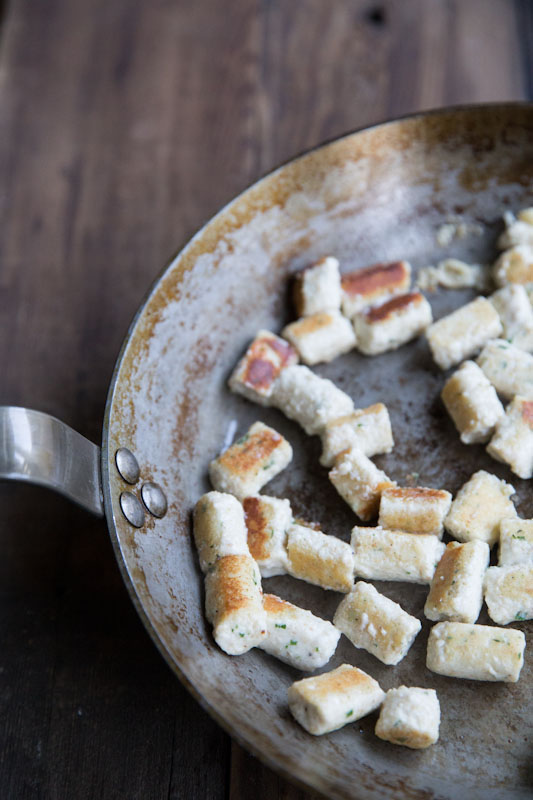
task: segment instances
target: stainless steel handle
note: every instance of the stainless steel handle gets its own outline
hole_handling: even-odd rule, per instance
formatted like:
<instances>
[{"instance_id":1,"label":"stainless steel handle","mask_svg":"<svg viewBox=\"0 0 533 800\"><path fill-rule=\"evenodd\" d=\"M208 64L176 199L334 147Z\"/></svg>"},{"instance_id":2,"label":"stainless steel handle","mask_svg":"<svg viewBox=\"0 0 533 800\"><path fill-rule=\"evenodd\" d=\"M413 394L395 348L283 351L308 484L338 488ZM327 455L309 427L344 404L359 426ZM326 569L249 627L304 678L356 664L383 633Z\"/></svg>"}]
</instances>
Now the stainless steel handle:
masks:
<instances>
[{"instance_id":1,"label":"stainless steel handle","mask_svg":"<svg viewBox=\"0 0 533 800\"><path fill-rule=\"evenodd\" d=\"M59 420L45 413L20 407L0 406L0 478L23 481L40 485L53 489L98 516L103 516L103 502L101 481L100 448Z\"/></svg>"}]
</instances>

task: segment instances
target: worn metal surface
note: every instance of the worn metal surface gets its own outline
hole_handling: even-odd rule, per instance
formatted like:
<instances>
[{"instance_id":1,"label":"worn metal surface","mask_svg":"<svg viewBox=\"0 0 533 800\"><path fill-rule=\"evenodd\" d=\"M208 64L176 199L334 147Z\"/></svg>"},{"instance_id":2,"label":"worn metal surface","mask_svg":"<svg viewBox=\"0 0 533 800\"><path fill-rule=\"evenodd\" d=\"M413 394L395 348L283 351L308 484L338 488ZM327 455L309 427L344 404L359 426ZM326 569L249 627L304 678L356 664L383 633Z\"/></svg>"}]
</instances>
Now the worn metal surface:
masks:
<instances>
[{"instance_id":1,"label":"worn metal surface","mask_svg":"<svg viewBox=\"0 0 533 800\"><path fill-rule=\"evenodd\" d=\"M328 482L326 471L318 465L320 445L275 410L261 408L229 393L225 382L239 355L260 326L277 331L291 318L287 278L294 270L320 255L336 254L344 271L380 260L409 259L416 268L450 255L480 262L493 260L503 210L531 204L533 176L533 107L495 106L421 115L354 134L300 157L258 183L230 204L202 230L168 268L147 299L121 355L110 394L103 451L106 511L120 564L142 618L167 660L198 698L232 734L271 765L304 784L335 798L524 798L530 796L533 776L530 758L531 720L527 711L533 676L532 654L528 653L519 684L487 684L447 679L425 669L425 649L429 626L422 613L427 587L383 582L378 588L423 620L423 628L407 657L397 667L387 667L343 639L328 669L346 660L371 673L385 689L402 684L437 688L442 708L441 738L436 746L420 753L394 747L374 737L375 714L326 737L312 738L287 713L286 689L299 673L256 650L236 659L227 656L215 646L203 613L203 583L191 539L190 512L198 496L208 488L206 467L236 423L238 435L258 418L278 429L294 445L294 462L263 491L290 499L296 516L319 521L325 531L347 540L356 519ZM375 461L402 485L418 474L418 484L456 490L473 471L482 467L511 480L509 470L488 458L482 447L462 445L438 398L445 377L432 363L424 339L372 360L352 353L315 369L352 395L357 407L381 400L389 406L396 443L394 452ZM166 517L159 521L147 515L144 526L136 531L123 519L118 498L127 487L114 468L114 452L125 445L137 455L143 479L160 483L170 501ZM266 580L265 588L330 619L342 596L285 577ZM436 229L452 215L483 225L483 232L440 249L435 240ZM472 296L471 292L441 292L429 297L437 319ZM513 477L521 515L533 515L530 485ZM528 636L532 622L520 626Z\"/></svg>"}]
</instances>

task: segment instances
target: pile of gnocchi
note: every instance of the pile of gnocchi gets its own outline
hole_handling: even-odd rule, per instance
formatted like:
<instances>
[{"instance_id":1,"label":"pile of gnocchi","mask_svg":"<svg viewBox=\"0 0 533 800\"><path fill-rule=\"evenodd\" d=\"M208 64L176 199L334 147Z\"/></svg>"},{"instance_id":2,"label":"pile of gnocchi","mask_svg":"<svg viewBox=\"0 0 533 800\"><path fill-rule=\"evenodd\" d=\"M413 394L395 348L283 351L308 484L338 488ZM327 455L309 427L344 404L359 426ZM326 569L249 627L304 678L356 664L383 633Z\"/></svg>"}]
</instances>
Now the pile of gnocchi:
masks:
<instances>
[{"instance_id":1,"label":"pile of gnocchi","mask_svg":"<svg viewBox=\"0 0 533 800\"><path fill-rule=\"evenodd\" d=\"M429 585L423 614L435 623L428 638L426 668L441 675L471 680L517 682L524 662L525 636L521 630L476 624L484 598L490 618L499 626L533 618L533 520L519 519L513 502L514 486L486 471L475 472L454 497L444 489L399 486L372 462L372 456L392 452L394 441L388 409L380 402L359 410L344 391L309 368L356 348L368 357L393 350L424 333L435 363L443 370L459 367L444 383L441 398L464 444L487 443L487 452L523 479L533 475L533 208L505 216L506 230L497 243L502 251L491 272L497 290L487 297L481 296L434 323L428 298L411 286L411 266L405 261L375 265L341 276L338 259L328 255L293 276L294 303L298 317L278 335L261 329L230 376L229 389L262 406L273 406L298 423L308 435L319 435L322 445L321 464L329 469L329 480L358 518L349 544L294 516L289 500L261 494L262 488L292 461L292 447L280 433L259 421L208 465L213 490L200 497L194 511L194 537L205 582L206 612L216 643L229 655L241 655L255 646L303 672L325 667L335 652L341 634L385 664L396 665L405 657L421 628L421 622L367 581L402 581ZM392 743L418 749L437 742L441 710L435 689L400 686L385 693L373 677L346 663L334 670L296 681L288 690L288 704L293 717L312 735L326 734L379 709L375 734ZM343 595L331 622L271 594L263 593L262 580L282 573ZM421 278L452 287L479 285L480 267L449 260ZM490 548L499 543L499 566L489 566ZM444 530L454 539L446 545L442 541Z\"/></svg>"}]
</instances>

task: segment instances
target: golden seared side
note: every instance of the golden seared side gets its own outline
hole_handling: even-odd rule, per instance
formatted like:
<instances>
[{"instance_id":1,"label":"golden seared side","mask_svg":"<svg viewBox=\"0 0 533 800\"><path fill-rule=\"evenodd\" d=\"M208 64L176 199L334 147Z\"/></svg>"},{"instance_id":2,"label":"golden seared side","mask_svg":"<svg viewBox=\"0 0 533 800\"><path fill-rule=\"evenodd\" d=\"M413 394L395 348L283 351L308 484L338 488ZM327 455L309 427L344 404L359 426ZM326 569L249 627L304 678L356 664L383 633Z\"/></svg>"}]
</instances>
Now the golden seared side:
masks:
<instances>
[{"instance_id":1,"label":"golden seared side","mask_svg":"<svg viewBox=\"0 0 533 800\"><path fill-rule=\"evenodd\" d=\"M349 592L353 585L354 565L354 555L351 546L334 536L330 536L303 525L294 524L289 528L287 540L288 571L292 576L326 589L342 592Z\"/></svg>"},{"instance_id":2,"label":"golden seared side","mask_svg":"<svg viewBox=\"0 0 533 800\"><path fill-rule=\"evenodd\" d=\"M246 434L209 464L209 475L214 488L220 491L230 493L242 500L246 496L257 494L264 485L286 467L292 458L292 449L289 443L276 431L260 422L255 422Z\"/></svg>"},{"instance_id":3,"label":"golden seared side","mask_svg":"<svg viewBox=\"0 0 533 800\"><path fill-rule=\"evenodd\" d=\"M345 274L341 276L342 298L343 313L348 317L352 318L356 313L367 307L383 301L392 296L408 291L411 279L411 266L406 260L387 263L377 264Z\"/></svg>"},{"instance_id":4,"label":"golden seared side","mask_svg":"<svg viewBox=\"0 0 533 800\"><path fill-rule=\"evenodd\" d=\"M263 603L260 573L256 563L250 555L227 555L218 560L205 577L206 605L206 617L213 626L213 637L222 650L231 655L239 655L258 645L266 635L266 613L263 607Z\"/></svg>"},{"instance_id":5,"label":"golden seared side","mask_svg":"<svg viewBox=\"0 0 533 800\"><path fill-rule=\"evenodd\" d=\"M229 386L232 391L242 395L252 401L266 406L270 405L270 398L274 382L284 368L298 362L298 355L291 345L285 340L266 330L260 330L233 372L229 380Z\"/></svg>"},{"instance_id":6,"label":"golden seared side","mask_svg":"<svg viewBox=\"0 0 533 800\"><path fill-rule=\"evenodd\" d=\"M258 564L262 577L269 577L286 573L287 569L287 563L286 542L288 529L292 522L292 510L288 499L280 499L263 495L257 495L244 498L243 504L247 534L248 547L252 556Z\"/></svg>"},{"instance_id":7,"label":"golden seared side","mask_svg":"<svg viewBox=\"0 0 533 800\"><path fill-rule=\"evenodd\" d=\"M381 495L379 518L379 525L390 530L397 530L417 534L432 534L442 538L444 528L443 522L452 502L452 495L448 491L422 487L391 487L385 489Z\"/></svg>"},{"instance_id":8,"label":"golden seared side","mask_svg":"<svg viewBox=\"0 0 533 800\"><path fill-rule=\"evenodd\" d=\"M501 520L505 518L516 517L517 513L511 498L515 493L514 487L490 473L480 470L472 475L468 481L462 486L452 503L450 510L444 522L445 528L454 538L460 541L471 541L476 539L487 542L491 548L498 540Z\"/></svg>"},{"instance_id":9,"label":"golden seared side","mask_svg":"<svg viewBox=\"0 0 533 800\"><path fill-rule=\"evenodd\" d=\"M329 672L315 677L303 679L292 684L288 691L289 707L293 716L310 734L319 735L330 732L359 719L379 707L385 695L377 681L361 670L346 663Z\"/></svg>"},{"instance_id":10,"label":"golden seared side","mask_svg":"<svg viewBox=\"0 0 533 800\"><path fill-rule=\"evenodd\" d=\"M446 620L469 623L474 623L480 614L483 598L483 578L489 563L490 552L488 544L482 541L472 541L467 543L450 542L438 564L434 574L424 608L425 616L434 621Z\"/></svg>"}]
</instances>

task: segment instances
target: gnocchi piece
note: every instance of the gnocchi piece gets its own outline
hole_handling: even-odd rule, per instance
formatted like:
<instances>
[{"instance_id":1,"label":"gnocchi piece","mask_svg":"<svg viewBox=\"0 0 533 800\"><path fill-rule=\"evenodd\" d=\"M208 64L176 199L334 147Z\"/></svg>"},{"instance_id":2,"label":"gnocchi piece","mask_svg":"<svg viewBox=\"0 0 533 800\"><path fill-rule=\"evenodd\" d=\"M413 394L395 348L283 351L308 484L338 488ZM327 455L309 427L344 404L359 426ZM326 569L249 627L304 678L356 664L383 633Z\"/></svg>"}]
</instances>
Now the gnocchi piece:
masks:
<instances>
[{"instance_id":1,"label":"gnocchi piece","mask_svg":"<svg viewBox=\"0 0 533 800\"><path fill-rule=\"evenodd\" d=\"M375 732L378 737L393 744L406 746L412 749L423 749L437 742L439 736L440 718L440 705L435 689L401 686L387 691L376 726Z\"/></svg>"},{"instance_id":2,"label":"gnocchi piece","mask_svg":"<svg viewBox=\"0 0 533 800\"><path fill-rule=\"evenodd\" d=\"M377 264L345 274L341 276L342 298L342 310L347 317L353 318L356 313L367 307L386 300L395 295L404 293L409 290L411 279L411 265L405 261L398 261L384 264Z\"/></svg>"},{"instance_id":3,"label":"gnocchi piece","mask_svg":"<svg viewBox=\"0 0 533 800\"><path fill-rule=\"evenodd\" d=\"M517 284L510 284L495 292L488 298L494 306L500 317L503 329L503 338L513 342L516 336L526 333L530 334L533 327L533 311L528 294L523 285ZM533 234L533 225L531 229Z\"/></svg>"},{"instance_id":4,"label":"gnocchi piece","mask_svg":"<svg viewBox=\"0 0 533 800\"><path fill-rule=\"evenodd\" d=\"M329 473L329 478L337 491L361 520L368 521L377 515L382 491L395 485L383 471L379 470L375 464L356 447L349 451L341 453L337 458L334 467Z\"/></svg>"},{"instance_id":5,"label":"gnocchi piece","mask_svg":"<svg viewBox=\"0 0 533 800\"><path fill-rule=\"evenodd\" d=\"M341 633L328 621L316 616L309 611L298 607L272 594L266 594L263 601L267 622L267 637L258 645L261 649L285 663L303 671L311 671L325 666L334 654Z\"/></svg>"},{"instance_id":6,"label":"gnocchi piece","mask_svg":"<svg viewBox=\"0 0 533 800\"><path fill-rule=\"evenodd\" d=\"M229 555L242 555L249 554L243 508L237 499L233 495L212 491L203 495L197 502L194 510L193 521L193 532L202 571L206 573L215 563L219 558Z\"/></svg>"},{"instance_id":7,"label":"gnocchi piece","mask_svg":"<svg viewBox=\"0 0 533 800\"><path fill-rule=\"evenodd\" d=\"M308 367L301 365L296 365L285 368L275 383L272 395L272 404L278 408L289 418L298 422L308 435L321 434L328 422L345 415L350 414L353 410L353 400L329 380L321 377L312 372Z\"/></svg>"},{"instance_id":8,"label":"gnocchi piece","mask_svg":"<svg viewBox=\"0 0 533 800\"><path fill-rule=\"evenodd\" d=\"M493 621L500 625L505 625L512 622L533 619L533 563L498 567L500 566L491 567L485 572L484 584L485 600L489 615Z\"/></svg>"},{"instance_id":9,"label":"gnocchi piece","mask_svg":"<svg viewBox=\"0 0 533 800\"><path fill-rule=\"evenodd\" d=\"M358 349L366 355L377 355L397 348L410 341L424 331L432 322L431 306L423 295L417 291L409 294L397 295L381 305L364 310L354 316L354 323Z\"/></svg>"},{"instance_id":10,"label":"gnocchi piece","mask_svg":"<svg viewBox=\"0 0 533 800\"><path fill-rule=\"evenodd\" d=\"M521 244L512 247L503 252L496 261L493 268L493 275L495 283L498 287L502 287L510 283L525 284L533 282L533 247L527 244Z\"/></svg>"},{"instance_id":11,"label":"gnocchi piece","mask_svg":"<svg viewBox=\"0 0 533 800\"><path fill-rule=\"evenodd\" d=\"M209 464L209 477L215 489L222 492L229 492L241 500L247 496L257 494L263 486L283 470L292 459L292 448L285 438L273 429L257 421L249 428L248 432Z\"/></svg>"},{"instance_id":12,"label":"gnocchi piece","mask_svg":"<svg viewBox=\"0 0 533 800\"><path fill-rule=\"evenodd\" d=\"M385 489L381 495L379 514L379 526L386 529L402 531L406 533L419 534L432 534L441 539L443 534L443 521L449 510L453 496L448 491L421 487L397 487Z\"/></svg>"},{"instance_id":13,"label":"gnocchi piece","mask_svg":"<svg viewBox=\"0 0 533 800\"><path fill-rule=\"evenodd\" d=\"M475 540L486 541L490 548L498 541L500 524L501 520L507 517L517 517L517 512L510 498L516 492L512 485L481 469L472 475L468 481L464 484L453 501L449 512L444 522L445 528L455 539L464 542Z\"/></svg>"},{"instance_id":14,"label":"gnocchi piece","mask_svg":"<svg viewBox=\"0 0 533 800\"><path fill-rule=\"evenodd\" d=\"M288 566L287 571L294 577L323 588L346 593L350 591L353 585L354 571L354 555L350 545L334 536L328 535L307 526L295 523L289 528L287 540Z\"/></svg>"},{"instance_id":15,"label":"gnocchi piece","mask_svg":"<svg viewBox=\"0 0 533 800\"><path fill-rule=\"evenodd\" d=\"M533 356L503 339L493 339L484 348L476 361L498 393L506 399L511 399L516 395L528 397L533 397Z\"/></svg>"},{"instance_id":16,"label":"gnocchi piece","mask_svg":"<svg viewBox=\"0 0 533 800\"><path fill-rule=\"evenodd\" d=\"M292 346L285 340L266 330L260 330L233 372L229 379L228 384L231 391L241 395L254 402L264 406L269 406L274 382L284 368L298 363L298 355Z\"/></svg>"},{"instance_id":17,"label":"gnocchi piece","mask_svg":"<svg viewBox=\"0 0 533 800\"><path fill-rule=\"evenodd\" d=\"M390 419L386 406L382 403L376 403L364 409L356 409L352 414L333 420L326 425L321 435L323 451L319 462L324 466L332 466L337 456L345 450L356 448L369 457L378 454L388 453L392 451L394 444Z\"/></svg>"},{"instance_id":18,"label":"gnocchi piece","mask_svg":"<svg viewBox=\"0 0 533 800\"><path fill-rule=\"evenodd\" d=\"M486 449L489 454L497 460L508 464L513 472L520 478L527 479L533 477L533 401L517 395L507 407L505 414L498 422L494 435Z\"/></svg>"},{"instance_id":19,"label":"gnocchi piece","mask_svg":"<svg viewBox=\"0 0 533 800\"><path fill-rule=\"evenodd\" d=\"M473 361L467 360L461 366L448 380L444 386L441 395L443 402L455 425L460 434L461 441L466 444L487 442L494 431L497 422L504 414L504 409L494 388L479 366Z\"/></svg>"},{"instance_id":20,"label":"gnocchi piece","mask_svg":"<svg viewBox=\"0 0 533 800\"><path fill-rule=\"evenodd\" d=\"M444 620L471 623L476 621L480 613L483 600L483 577L489 564L490 550L487 542L477 541L465 542L467 543L450 542L440 560L433 577L423 612L428 619L436 621Z\"/></svg>"},{"instance_id":21,"label":"gnocchi piece","mask_svg":"<svg viewBox=\"0 0 533 800\"><path fill-rule=\"evenodd\" d=\"M431 629L428 641L426 665L428 669L438 674L458 678L483 681L517 682L524 662L525 636L521 631L482 625L457 622L439 622Z\"/></svg>"},{"instance_id":22,"label":"gnocchi piece","mask_svg":"<svg viewBox=\"0 0 533 800\"><path fill-rule=\"evenodd\" d=\"M502 519L500 526L499 560L497 565L504 566L533 563L533 520L525 520L517 518Z\"/></svg>"},{"instance_id":23,"label":"gnocchi piece","mask_svg":"<svg viewBox=\"0 0 533 800\"><path fill-rule=\"evenodd\" d=\"M352 531L351 542L355 555L355 575L366 579L400 581L419 583L430 583L432 579L437 565L445 549L445 545L436 536L423 534L417 535L379 528L361 527L355 526Z\"/></svg>"},{"instance_id":24,"label":"gnocchi piece","mask_svg":"<svg viewBox=\"0 0 533 800\"><path fill-rule=\"evenodd\" d=\"M362 670L347 664L343 664L332 671L316 676L297 681L288 688L288 701L290 710L293 716L305 730L314 735L319 735L331 732L372 712L380 706L385 696L378 682Z\"/></svg>"},{"instance_id":25,"label":"gnocchi piece","mask_svg":"<svg viewBox=\"0 0 533 800\"><path fill-rule=\"evenodd\" d=\"M303 317L283 328L282 334L294 347L299 354L302 361L309 366L324 362L328 362L353 349L356 343L356 338L353 327L348 319L337 311L326 311Z\"/></svg>"},{"instance_id":26,"label":"gnocchi piece","mask_svg":"<svg viewBox=\"0 0 533 800\"><path fill-rule=\"evenodd\" d=\"M476 299L430 325L426 331L426 335L432 355L437 365L444 370L455 365L474 354L490 340L500 335L503 330L499 316L491 302L482 296Z\"/></svg>"},{"instance_id":27,"label":"gnocchi piece","mask_svg":"<svg viewBox=\"0 0 533 800\"><path fill-rule=\"evenodd\" d=\"M523 217L516 220L512 221L498 239L497 245L502 250L507 250L514 247L522 245L528 247L533 247L533 225L529 223Z\"/></svg>"},{"instance_id":28,"label":"gnocchi piece","mask_svg":"<svg viewBox=\"0 0 533 800\"><path fill-rule=\"evenodd\" d=\"M205 576L206 610L207 619L213 626L213 636L220 648L229 655L241 655L259 644L266 637L267 629L266 613L263 607L263 602L260 573L256 563L250 555L227 555L219 559Z\"/></svg>"},{"instance_id":29,"label":"gnocchi piece","mask_svg":"<svg viewBox=\"0 0 533 800\"><path fill-rule=\"evenodd\" d=\"M298 317L304 317L323 312L339 311L341 303L341 284L338 260L330 255L321 259L296 273L294 277L293 288L293 298L296 311Z\"/></svg>"},{"instance_id":30,"label":"gnocchi piece","mask_svg":"<svg viewBox=\"0 0 533 800\"><path fill-rule=\"evenodd\" d=\"M333 622L336 627L345 634L355 647L364 649L387 665L394 665L400 662L406 655L421 628L420 621L406 612L401 606L378 592L371 584L359 580L350 593L344 597L336 611Z\"/></svg>"},{"instance_id":31,"label":"gnocchi piece","mask_svg":"<svg viewBox=\"0 0 533 800\"><path fill-rule=\"evenodd\" d=\"M248 547L251 555L255 559L264 578L287 573L287 557L286 546L287 532L292 522L292 511L289 500L261 495L245 497L243 501L244 517L246 526Z\"/></svg>"}]
</instances>

